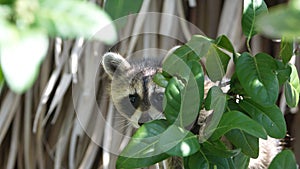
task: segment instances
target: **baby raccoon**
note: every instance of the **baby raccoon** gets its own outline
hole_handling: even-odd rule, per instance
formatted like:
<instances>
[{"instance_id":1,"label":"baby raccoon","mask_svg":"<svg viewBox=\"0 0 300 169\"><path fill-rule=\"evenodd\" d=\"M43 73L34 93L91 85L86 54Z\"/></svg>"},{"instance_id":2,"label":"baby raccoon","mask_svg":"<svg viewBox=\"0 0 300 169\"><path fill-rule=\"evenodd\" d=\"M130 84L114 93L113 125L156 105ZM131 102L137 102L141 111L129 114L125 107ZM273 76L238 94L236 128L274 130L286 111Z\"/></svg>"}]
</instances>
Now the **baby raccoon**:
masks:
<instances>
[{"instance_id":1,"label":"baby raccoon","mask_svg":"<svg viewBox=\"0 0 300 169\"><path fill-rule=\"evenodd\" d=\"M157 85L152 81L152 77L158 72L161 71L161 59L157 58L156 59L152 58L145 59L129 62L120 55L115 53L110 52L103 55L103 63L104 69L109 76L112 80L111 85L111 95L115 106L119 113L127 119L134 127L138 128L141 124L154 119L158 119L163 118L162 111L162 105L164 93L164 88Z\"/></svg>"},{"instance_id":2,"label":"baby raccoon","mask_svg":"<svg viewBox=\"0 0 300 169\"><path fill-rule=\"evenodd\" d=\"M157 85L152 81L152 77L158 72L161 72L162 63L162 59L152 58L130 61L125 60L121 55L110 52L104 55L102 63L105 71L111 79L111 95L115 106L119 113L129 121L134 127L138 128L141 124L151 120L164 118L162 113L163 109L162 105L164 93L164 88ZM260 139L259 156L257 159L250 159L249 169L262 169L267 168L274 156L280 151L278 139L269 138L265 140ZM171 168L183 168L181 161L177 158L173 158L168 160L168 163L176 164L171 161L177 160L177 164L170 167ZM213 84L207 79L205 82L205 94Z\"/></svg>"}]
</instances>

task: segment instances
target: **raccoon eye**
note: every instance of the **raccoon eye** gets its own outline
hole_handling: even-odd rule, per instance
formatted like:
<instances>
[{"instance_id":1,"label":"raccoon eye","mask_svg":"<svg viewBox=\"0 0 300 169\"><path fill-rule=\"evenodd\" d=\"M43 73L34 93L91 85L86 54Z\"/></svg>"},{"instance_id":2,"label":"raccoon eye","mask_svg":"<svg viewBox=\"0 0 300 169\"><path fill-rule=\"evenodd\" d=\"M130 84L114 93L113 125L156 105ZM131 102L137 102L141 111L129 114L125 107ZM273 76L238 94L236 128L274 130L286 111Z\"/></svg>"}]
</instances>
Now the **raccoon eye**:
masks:
<instances>
[{"instance_id":1,"label":"raccoon eye","mask_svg":"<svg viewBox=\"0 0 300 169\"><path fill-rule=\"evenodd\" d=\"M136 108L139 106L140 98L138 94L136 93L132 94L129 94L129 99L132 105Z\"/></svg>"}]
</instances>

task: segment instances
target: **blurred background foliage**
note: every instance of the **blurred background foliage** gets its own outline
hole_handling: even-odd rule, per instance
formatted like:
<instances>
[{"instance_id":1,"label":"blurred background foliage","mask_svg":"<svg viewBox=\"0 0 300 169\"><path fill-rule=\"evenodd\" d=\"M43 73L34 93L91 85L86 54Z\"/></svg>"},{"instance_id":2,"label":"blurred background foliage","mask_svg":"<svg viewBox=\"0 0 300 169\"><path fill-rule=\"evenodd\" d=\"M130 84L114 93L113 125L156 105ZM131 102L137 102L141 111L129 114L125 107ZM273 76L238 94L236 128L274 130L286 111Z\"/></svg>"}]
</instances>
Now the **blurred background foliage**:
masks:
<instances>
[{"instance_id":1,"label":"blurred background foliage","mask_svg":"<svg viewBox=\"0 0 300 169\"><path fill-rule=\"evenodd\" d=\"M200 34L198 27L207 37L215 38L222 34L227 35L233 43L236 52L247 51L247 38L243 35L241 22L243 9L243 2L234 0L139 0L132 1L120 0L97 0L88 2L77 0L72 1L46 0L23 1L19 0L0 0L0 133L0 168L25 168L29 169L38 168L98 168L111 169L115 167L116 155L108 152L119 152L127 141L126 137L114 134L113 129L117 129L129 135L131 131L120 127L120 123L114 118L115 112L107 89L108 83L100 64L101 56L109 49L125 55L141 49L156 48L167 50L176 45L181 44L189 40L193 34ZM259 28L266 36L256 35L249 42L253 55L262 51L279 58L280 43L270 40L283 35L290 39L290 35L285 32L282 25L288 25L294 33L300 35L296 19L299 14L299 5L295 0L291 12L276 11L271 15L261 21L270 26ZM300 123L300 116L297 108L290 109L286 105L282 93L278 103L287 120L289 135L286 146L294 150L298 163L300 162L300 132L296 130ZM141 15L119 20L115 26L106 27L111 21L136 12L152 12L165 13L183 18L196 26L186 25L157 15L147 18ZM142 32L146 32L153 29L165 35L176 35L177 39L167 36L151 34L138 35ZM268 7L286 3L286 0L265 0ZM106 30L104 35L90 37L102 28ZM299 71L299 57L291 59ZM296 55L300 51L299 44L295 43ZM118 37L119 42L111 49L109 45L116 43ZM277 19L284 16L291 20ZM228 77L232 76L228 70ZM269 29L275 27L279 29Z\"/></svg>"}]
</instances>

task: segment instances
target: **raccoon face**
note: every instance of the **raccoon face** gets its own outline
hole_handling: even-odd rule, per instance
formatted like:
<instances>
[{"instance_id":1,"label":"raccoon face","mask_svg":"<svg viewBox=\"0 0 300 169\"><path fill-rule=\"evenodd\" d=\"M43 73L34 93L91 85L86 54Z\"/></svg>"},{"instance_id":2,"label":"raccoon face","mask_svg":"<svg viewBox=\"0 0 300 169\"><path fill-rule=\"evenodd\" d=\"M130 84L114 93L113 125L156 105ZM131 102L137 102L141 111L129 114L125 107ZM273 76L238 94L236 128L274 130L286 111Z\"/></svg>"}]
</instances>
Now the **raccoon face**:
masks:
<instances>
[{"instance_id":1,"label":"raccoon face","mask_svg":"<svg viewBox=\"0 0 300 169\"><path fill-rule=\"evenodd\" d=\"M103 66L106 73L108 74L112 81L111 84L111 96L114 104L119 113L132 123L131 124L135 127L139 127L139 123L144 123L151 120L156 119L164 118L163 113L163 105L162 107L164 92L164 88L157 86L152 80L154 74L161 70L161 60L149 59L137 61L129 62L119 55L118 54L109 52L103 56Z\"/></svg>"}]
</instances>

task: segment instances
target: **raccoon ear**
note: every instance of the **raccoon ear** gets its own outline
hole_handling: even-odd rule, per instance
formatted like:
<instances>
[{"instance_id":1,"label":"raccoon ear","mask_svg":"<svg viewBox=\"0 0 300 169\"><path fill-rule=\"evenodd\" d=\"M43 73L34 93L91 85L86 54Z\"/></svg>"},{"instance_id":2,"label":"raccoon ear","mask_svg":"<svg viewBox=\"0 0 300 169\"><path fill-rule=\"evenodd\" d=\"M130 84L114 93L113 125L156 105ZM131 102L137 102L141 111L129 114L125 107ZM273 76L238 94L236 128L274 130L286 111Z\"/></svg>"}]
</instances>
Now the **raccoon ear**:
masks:
<instances>
[{"instance_id":1,"label":"raccoon ear","mask_svg":"<svg viewBox=\"0 0 300 169\"><path fill-rule=\"evenodd\" d=\"M129 68L130 68L130 64L120 55L116 53L111 52L107 52L109 53L104 54L102 62L105 72L111 77L113 77L114 74L117 69L121 70L119 71L124 71Z\"/></svg>"}]
</instances>

